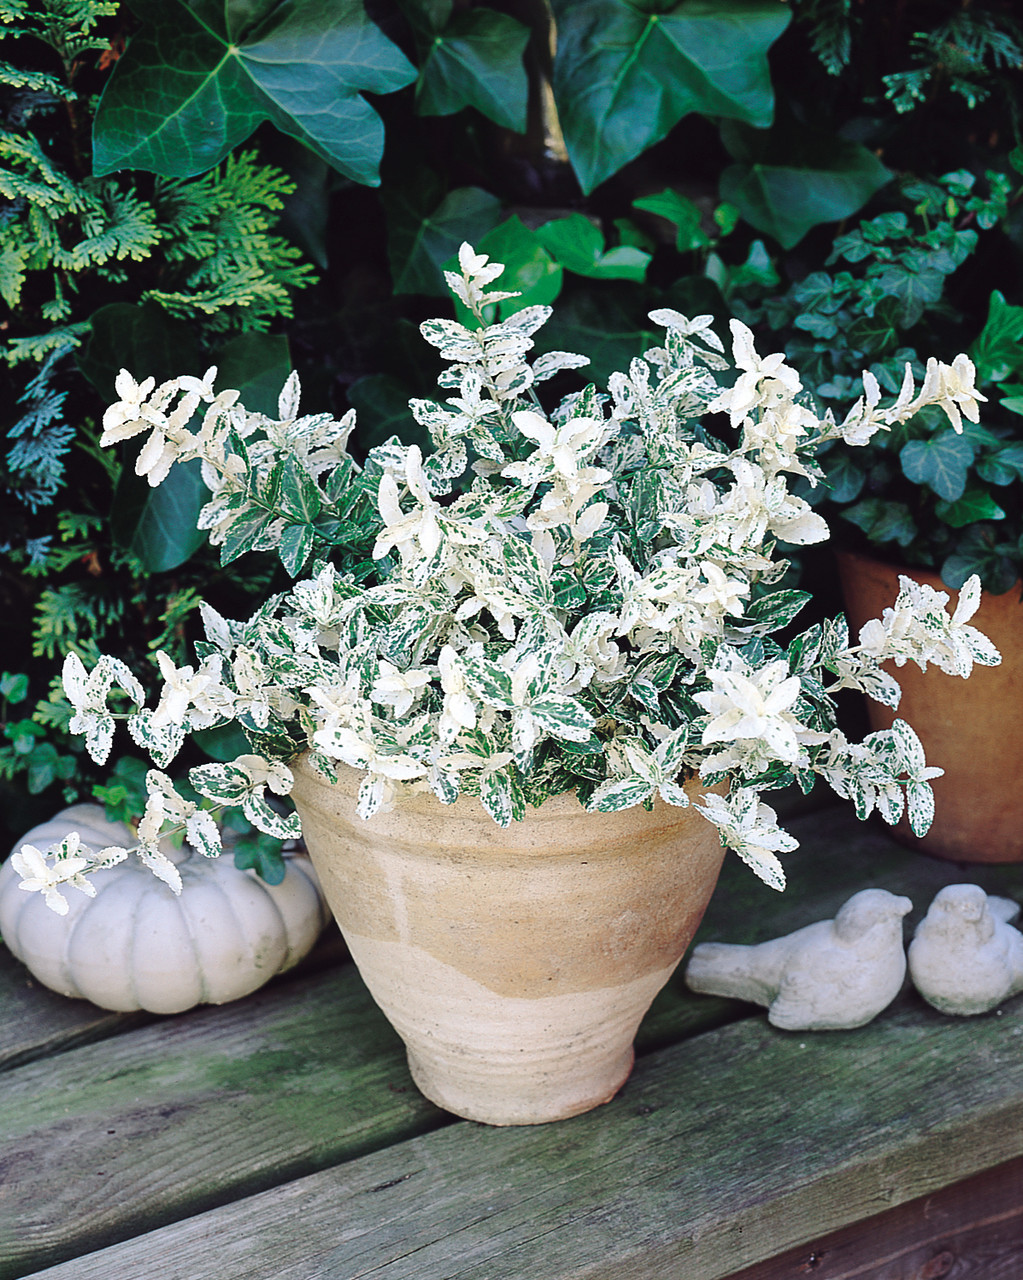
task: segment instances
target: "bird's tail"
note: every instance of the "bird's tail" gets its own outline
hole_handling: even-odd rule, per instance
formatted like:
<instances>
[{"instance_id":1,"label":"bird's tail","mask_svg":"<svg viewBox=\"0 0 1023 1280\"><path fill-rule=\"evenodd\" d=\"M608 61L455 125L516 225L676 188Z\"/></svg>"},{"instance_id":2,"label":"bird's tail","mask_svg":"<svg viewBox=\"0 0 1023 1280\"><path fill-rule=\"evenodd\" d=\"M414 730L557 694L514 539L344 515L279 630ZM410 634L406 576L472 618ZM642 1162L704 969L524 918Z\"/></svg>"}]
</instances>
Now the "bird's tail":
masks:
<instances>
[{"instance_id":1,"label":"bird's tail","mask_svg":"<svg viewBox=\"0 0 1023 1280\"><path fill-rule=\"evenodd\" d=\"M721 996L769 1005L776 992L776 987L765 981L762 964L754 958L755 947L721 943L703 943L694 948L685 973L685 981L692 990L701 993Z\"/></svg>"}]
</instances>

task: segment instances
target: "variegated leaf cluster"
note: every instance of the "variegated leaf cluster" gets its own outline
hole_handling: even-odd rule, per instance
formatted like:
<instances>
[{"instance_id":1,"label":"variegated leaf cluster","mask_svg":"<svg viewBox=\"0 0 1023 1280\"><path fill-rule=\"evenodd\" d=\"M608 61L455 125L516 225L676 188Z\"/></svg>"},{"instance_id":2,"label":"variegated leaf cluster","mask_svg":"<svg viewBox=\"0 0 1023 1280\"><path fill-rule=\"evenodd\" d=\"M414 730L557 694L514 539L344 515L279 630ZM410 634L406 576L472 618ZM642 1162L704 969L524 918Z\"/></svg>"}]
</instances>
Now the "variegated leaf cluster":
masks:
<instances>
[{"instance_id":1,"label":"variegated leaf cluster","mask_svg":"<svg viewBox=\"0 0 1023 1280\"><path fill-rule=\"evenodd\" d=\"M157 386L122 373L104 423L104 444L147 433L137 469L158 484L174 461L200 459L210 498L199 520L227 562L251 548L275 548L296 582L245 621L230 621L204 606L205 633L194 664L178 668L162 653L163 694L151 709L122 666L105 657L91 674L71 658L64 674L76 721L98 759L109 751L119 687L131 733L165 769L189 731L235 722L246 731L252 752L230 764L192 769L191 785L215 803L239 804L260 829L284 836L296 830L264 797L290 789L288 762L303 752L329 778L342 763L363 771L358 810L367 820L409 788L430 790L445 804L472 795L503 825L550 796L572 790L591 811L687 801L684 780L729 781L728 794L707 796L699 807L724 840L776 888L785 882L777 854L794 846L761 793L821 776L860 808L897 821L907 800L915 829L929 821L931 769L905 723L853 745L837 730L833 694L854 687L896 705L899 688L882 663L933 662L962 674L999 656L968 620L977 604L977 584L967 583L951 616L944 596L904 581L899 600L852 645L843 619L813 627L780 644L807 597L782 585L786 565L777 545L821 542L828 528L792 485L817 481L816 448L836 436L856 444L935 403L952 415L976 409L969 360L934 366L918 394L910 373L896 401L884 406L873 379L841 423L814 415L797 375L780 354L758 355L749 329L733 320L730 361L709 317L655 311L664 341L611 378L605 391L590 385L547 408L538 390L549 376L587 363L573 353L530 354L549 308L529 306L494 324L486 318L508 294L488 289L502 269L465 245L449 284L476 324L428 320L422 333L447 361L438 398L409 405L434 442L427 454L394 438L372 450L361 468L345 449L354 417L301 416L295 375L282 391L277 420L247 411L233 390L214 390L215 371ZM156 811L196 826L195 811L175 810L158 773ZM67 882L78 885L84 871L66 850ZM33 860L33 885L49 883Z\"/></svg>"}]
</instances>

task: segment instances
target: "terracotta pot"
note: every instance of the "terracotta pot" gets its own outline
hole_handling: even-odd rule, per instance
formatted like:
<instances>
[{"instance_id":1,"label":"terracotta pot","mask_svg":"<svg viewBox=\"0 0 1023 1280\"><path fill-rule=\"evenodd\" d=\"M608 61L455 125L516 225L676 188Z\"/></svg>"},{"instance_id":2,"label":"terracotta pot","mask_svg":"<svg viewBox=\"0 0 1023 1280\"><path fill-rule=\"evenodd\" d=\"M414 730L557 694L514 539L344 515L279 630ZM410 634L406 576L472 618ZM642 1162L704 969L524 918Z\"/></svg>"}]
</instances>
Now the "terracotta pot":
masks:
<instances>
[{"instance_id":1,"label":"terracotta pot","mask_svg":"<svg viewBox=\"0 0 1023 1280\"><path fill-rule=\"evenodd\" d=\"M979 609L970 622L988 635L1003 656L1000 667L975 667L967 681L929 666L925 673L912 664L889 668L902 685L903 695L897 712L867 699L870 722L874 729L889 727L896 715L910 723L922 741L929 764L944 768L945 775L934 780L935 820L924 838L914 837L904 820L895 831L899 839L935 856L963 862L1007 862L1023 860L1023 606L1019 584L998 597L984 591ZM864 623L895 603L900 572L950 595L950 612L957 598L936 574L920 569L902 569L855 554L839 552L838 561L853 641Z\"/></svg>"},{"instance_id":2,"label":"terracotta pot","mask_svg":"<svg viewBox=\"0 0 1023 1280\"><path fill-rule=\"evenodd\" d=\"M554 797L505 830L494 824L476 799L465 797L445 807L431 793L405 796L395 809L364 822L354 814L360 773L341 765L336 786L322 781L303 758L296 762L294 796L308 847L326 895L368 988L406 1044L412 1077L425 1096L460 1116L497 1125L540 1123L576 1115L610 1100L630 1074L636 1028L652 1000L674 971L703 916L724 856L715 830L694 808L678 809L658 801L650 813L639 807L615 814L587 814L572 794Z\"/></svg>"}]
</instances>

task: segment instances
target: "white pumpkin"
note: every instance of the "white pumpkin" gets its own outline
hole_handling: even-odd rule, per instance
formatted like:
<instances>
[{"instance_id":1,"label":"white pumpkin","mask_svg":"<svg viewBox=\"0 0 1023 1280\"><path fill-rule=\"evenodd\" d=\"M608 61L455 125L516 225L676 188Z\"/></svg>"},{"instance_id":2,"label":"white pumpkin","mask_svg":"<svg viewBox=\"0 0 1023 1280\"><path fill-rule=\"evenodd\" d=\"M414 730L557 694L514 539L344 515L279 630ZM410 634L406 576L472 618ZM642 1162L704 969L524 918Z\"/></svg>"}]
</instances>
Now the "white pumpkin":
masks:
<instances>
[{"instance_id":1,"label":"white pumpkin","mask_svg":"<svg viewBox=\"0 0 1023 1280\"><path fill-rule=\"evenodd\" d=\"M135 858L94 874L95 898L68 888L69 912L61 917L46 906L41 894L24 892L9 859L0 868L0 934L13 954L46 986L66 996L84 998L107 1010L177 1013L201 1003L222 1004L248 994L307 955L330 916L310 861L304 854L286 854L287 872L282 884L271 886L251 872L236 869L229 852L216 859L164 846L164 850L177 864L183 887L179 898ZM127 826L108 822L100 805L84 804L70 807L24 835L16 847L29 843L44 850L74 830L93 852L112 844L130 848L135 838Z\"/></svg>"}]
</instances>

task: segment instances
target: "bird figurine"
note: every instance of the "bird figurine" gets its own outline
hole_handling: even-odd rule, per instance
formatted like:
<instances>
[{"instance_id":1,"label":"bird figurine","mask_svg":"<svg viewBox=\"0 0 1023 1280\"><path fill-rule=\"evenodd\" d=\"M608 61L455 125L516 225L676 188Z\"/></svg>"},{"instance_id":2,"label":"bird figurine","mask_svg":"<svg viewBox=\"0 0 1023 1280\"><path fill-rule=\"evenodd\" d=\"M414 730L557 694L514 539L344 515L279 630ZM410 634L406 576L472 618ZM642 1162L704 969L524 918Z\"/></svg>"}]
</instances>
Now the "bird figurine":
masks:
<instances>
[{"instance_id":1,"label":"bird figurine","mask_svg":"<svg viewBox=\"0 0 1023 1280\"><path fill-rule=\"evenodd\" d=\"M1023 991L1023 934L1010 923L1020 911L1017 904L1007 899L988 895L976 884L953 884L942 889L935 897L924 919L918 925L909 949L909 967L912 981L925 1000L943 1013L968 1017L990 1011L1008 998Z\"/></svg>"},{"instance_id":2,"label":"bird figurine","mask_svg":"<svg viewBox=\"0 0 1023 1280\"><path fill-rule=\"evenodd\" d=\"M750 946L706 942L695 947L684 978L693 991L736 998L768 1006L768 1021L785 1030L817 1030L848 1029L863 1026L888 1006L901 989L907 971L901 920L913 907L909 899L878 889L866 889L853 894L832 919L813 923L785 936Z\"/></svg>"}]
</instances>

